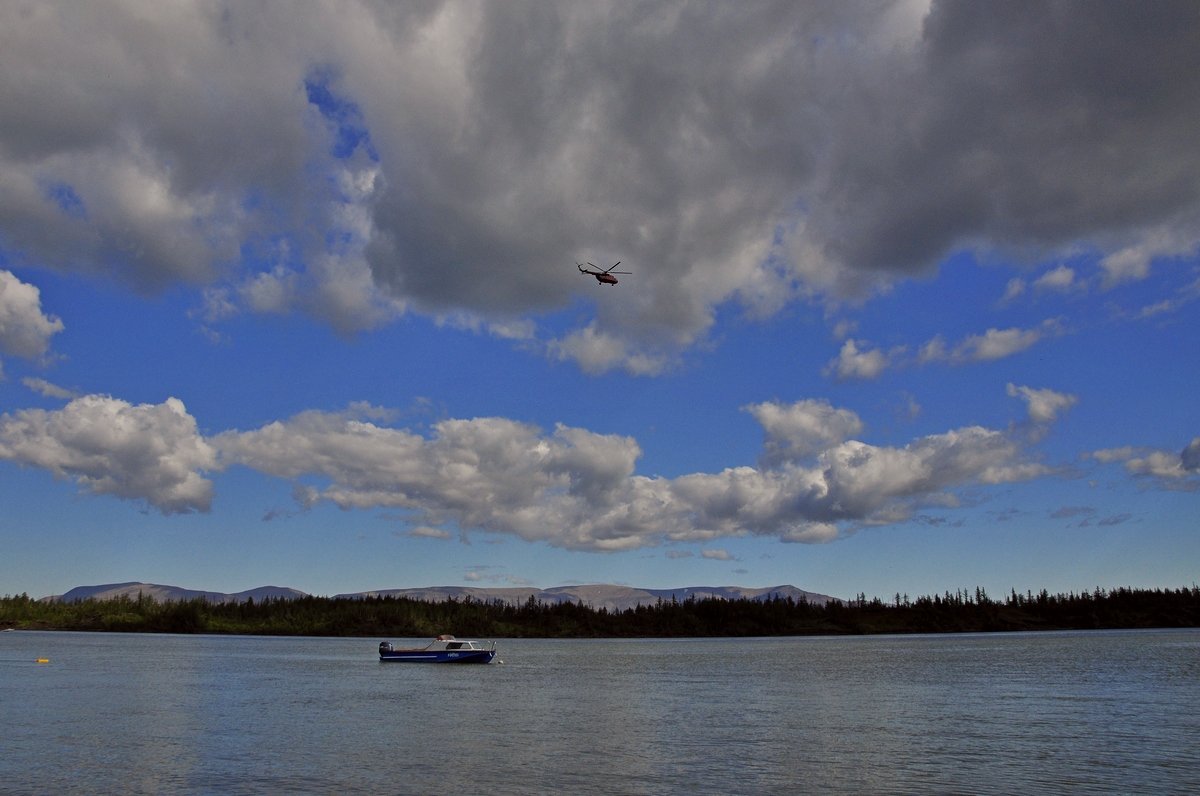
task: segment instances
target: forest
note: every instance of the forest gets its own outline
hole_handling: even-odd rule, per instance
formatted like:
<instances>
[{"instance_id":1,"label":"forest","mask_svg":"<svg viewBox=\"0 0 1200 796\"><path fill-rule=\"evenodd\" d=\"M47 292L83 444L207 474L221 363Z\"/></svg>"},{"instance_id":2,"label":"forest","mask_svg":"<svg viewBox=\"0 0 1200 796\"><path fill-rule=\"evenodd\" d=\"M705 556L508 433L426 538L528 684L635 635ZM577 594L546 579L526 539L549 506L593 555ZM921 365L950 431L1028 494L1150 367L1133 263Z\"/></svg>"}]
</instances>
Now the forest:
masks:
<instances>
[{"instance_id":1,"label":"forest","mask_svg":"<svg viewBox=\"0 0 1200 796\"><path fill-rule=\"evenodd\" d=\"M451 633L461 637L516 638L753 637L770 636L1021 631L1077 629L1200 627L1200 587L1174 589L1118 589L1054 595L1012 592L1002 599L993 599L981 588L912 599L898 594L890 601L860 596L823 605L790 599L664 601L616 612L573 603L547 604L531 599L520 605L470 599L433 602L393 597L353 598L310 597L222 603L204 601L158 602L145 597L71 602L33 600L26 595L0 597L0 629L416 638Z\"/></svg>"}]
</instances>

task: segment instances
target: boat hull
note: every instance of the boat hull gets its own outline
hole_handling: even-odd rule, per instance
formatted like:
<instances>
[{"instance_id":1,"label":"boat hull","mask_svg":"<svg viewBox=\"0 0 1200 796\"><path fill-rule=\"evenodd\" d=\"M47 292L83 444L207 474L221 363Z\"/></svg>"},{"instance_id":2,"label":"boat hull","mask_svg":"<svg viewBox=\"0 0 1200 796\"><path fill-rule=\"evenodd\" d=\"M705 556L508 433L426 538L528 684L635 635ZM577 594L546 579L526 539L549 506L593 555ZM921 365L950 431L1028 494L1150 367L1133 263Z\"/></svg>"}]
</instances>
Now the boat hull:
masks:
<instances>
[{"instance_id":1,"label":"boat hull","mask_svg":"<svg viewBox=\"0 0 1200 796\"><path fill-rule=\"evenodd\" d=\"M496 654L496 650L467 650L401 650L385 651L381 650L379 654L381 662L447 663L470 664L486 664L491 662Z\"/></svg>"}]
</instances>

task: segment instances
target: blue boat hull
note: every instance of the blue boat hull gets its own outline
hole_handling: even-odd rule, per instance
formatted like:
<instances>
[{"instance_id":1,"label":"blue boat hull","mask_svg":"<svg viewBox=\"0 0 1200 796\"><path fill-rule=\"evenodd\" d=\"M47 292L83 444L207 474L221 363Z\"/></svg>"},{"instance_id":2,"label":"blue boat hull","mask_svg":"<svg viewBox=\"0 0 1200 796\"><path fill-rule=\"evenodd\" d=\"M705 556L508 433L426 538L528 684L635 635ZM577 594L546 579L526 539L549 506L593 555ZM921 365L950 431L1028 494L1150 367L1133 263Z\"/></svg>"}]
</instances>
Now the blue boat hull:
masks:
<instances>
[{"instance_id":1,"label":"blue boat hull","mask_svg":"<svg viewBox=\"0 0 1200 796\"><path fill-rule=\"evenodd\" d=\"M496 654L496 650L397 650L393 651L379 651L381 662L455 663L464 664L468 663L483 664L491 663Z\"/></svg>"}]
</instances>

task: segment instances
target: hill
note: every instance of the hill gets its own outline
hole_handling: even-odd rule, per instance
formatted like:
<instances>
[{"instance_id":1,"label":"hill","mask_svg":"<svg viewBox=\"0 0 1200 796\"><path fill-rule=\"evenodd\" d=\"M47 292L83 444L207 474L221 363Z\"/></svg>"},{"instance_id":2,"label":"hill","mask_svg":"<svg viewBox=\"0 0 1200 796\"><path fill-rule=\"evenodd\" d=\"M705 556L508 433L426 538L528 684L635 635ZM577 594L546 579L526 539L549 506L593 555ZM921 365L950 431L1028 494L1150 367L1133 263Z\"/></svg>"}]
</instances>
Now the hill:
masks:
<instances>
[{"instance_id":1,"label":"hill","mask_svg":"<svg viewBox=\"0 0 1200 796\"><path fill-rule=\"evenodd\" d=\"M174 586L136 582L75 587L62 595L46 597L46 601L78 602L90 599L107 600L124 597L135 599L139 596L159 602L179 602L202 598L213 603L238 603L253 599L257 601L268 598L292 599L307 596L304 592L286 587L265 586L235 593L226 593L188 589Z\"/></svg>"},{"instance_id":2,"label":"hill","mask_svg":"<svg viewBox=\"0 0 1200 796\"><path fill-rule=\"evenodd\" d=\"M595 610L621 611L639 606L652 606L660 602L714 599L763 601L774 597L799 601L804 598L811 604L822 606L836 598L787 585L759 588L732 586L698 586L669 589L645 589L609 584L592 584L548 588L492 588L453 586L377 590L334 595L334 598L357 599L380 596L404 597L429 602L470 599L485 602L497 601L512 605L523 604L531 598L546 605L567 603L580 604ZM75 587L62 595L43 598L48 601L78 602L89 599L106 600L125 596L135 599L139 596L159 602L179 602L202 598L213 603L238 603L253 599L257 602L267 598L292 599L309 596L302 591L284 587L266 586L235 593L226 593L139 582Z\"/></svg>"},{"instance_id":3,"label":"hill","mask_svg":"<svg viewBox=\"0 0 1200 796\"><path fill-rule=\"evenodd\" d=\"M653 606L659 602L684 601L690 598L701 600L709 598L731 600L744 599L761 601L776 597L783 599L790 597L798 602L802 597L812 604L823 605L838 598L802 590L790 585L760 588L750 588L734 586L703 586L668 589L648 589L606 584L562 586L546 589L522 588L433 587L409 589L392 589L335 595L344 598L359 598L377 596L405 597L433 602L468 598L483 601L499 601L511 604L521 604L533 598L535 602L551 605L566 603L582 604L594 610L622 611L639 606Z\"/></svg>"}]
</instances>

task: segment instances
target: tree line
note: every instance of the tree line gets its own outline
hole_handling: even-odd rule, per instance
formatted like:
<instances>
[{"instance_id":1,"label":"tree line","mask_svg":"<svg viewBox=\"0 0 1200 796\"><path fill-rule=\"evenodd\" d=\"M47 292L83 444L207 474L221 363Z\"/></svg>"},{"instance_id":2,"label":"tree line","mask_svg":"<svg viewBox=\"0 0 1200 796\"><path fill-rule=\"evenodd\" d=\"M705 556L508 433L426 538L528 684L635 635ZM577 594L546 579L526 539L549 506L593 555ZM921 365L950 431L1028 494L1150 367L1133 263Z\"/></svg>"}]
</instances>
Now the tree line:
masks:
<instances>
[{"instance_id":1,"label":"tree line","mask_svg":"<svg viewBox=\"0 0 1200 796\"><path fill-rule=\"evenodd\" d=\"M25 595L0 597L0 628L100 631L409 638L451 633L464 637L534 638L732 637L901 633L975 632L1200 626L1200 586L1175 589L1119 589L1052 595L1014 592L997 601L980 588L912 598L898 594L889 602L859 594L855 599L820 604L786 598L724 600L712 598L663 601L624 610L593 609L580 603L545 603L532 598L521 604L471 599L430 602L404 597L337 598L317 597L217 603L202 599L160 602L142 596L72 602L34 600Z\"/></svg>"}]
</instances>

